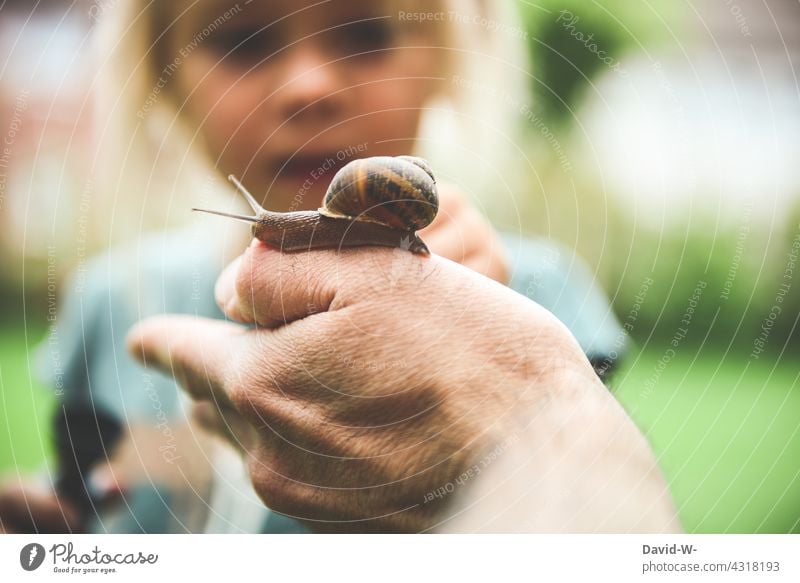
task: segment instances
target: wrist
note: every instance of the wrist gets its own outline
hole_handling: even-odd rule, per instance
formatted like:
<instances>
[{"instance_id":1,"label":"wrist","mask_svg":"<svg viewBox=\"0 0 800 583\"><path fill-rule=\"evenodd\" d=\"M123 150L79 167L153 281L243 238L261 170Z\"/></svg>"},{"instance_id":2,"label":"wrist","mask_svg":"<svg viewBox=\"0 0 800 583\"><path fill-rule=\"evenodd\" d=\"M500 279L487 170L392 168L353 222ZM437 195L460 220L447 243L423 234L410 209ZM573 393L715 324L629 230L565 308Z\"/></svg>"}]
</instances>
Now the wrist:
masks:
<instances>
[{"instance_id":1,"label":"wrist","mask_svg":"<svg viewBox=\"0 0 800 583\"><path fill-rule=\"evenodd\" d=\"M450 532L494 531L507 532L679 532L680 526L667 486L647 441L620 406L596 378L587 385L583 372L571 371L551 377L560 386L538 402L537 406L515 412L515 429L511 429L478 459L483 470L478 478L462 491L447 510L447 517L453 519L443 528Z\"/></svg>"}]
</instances>

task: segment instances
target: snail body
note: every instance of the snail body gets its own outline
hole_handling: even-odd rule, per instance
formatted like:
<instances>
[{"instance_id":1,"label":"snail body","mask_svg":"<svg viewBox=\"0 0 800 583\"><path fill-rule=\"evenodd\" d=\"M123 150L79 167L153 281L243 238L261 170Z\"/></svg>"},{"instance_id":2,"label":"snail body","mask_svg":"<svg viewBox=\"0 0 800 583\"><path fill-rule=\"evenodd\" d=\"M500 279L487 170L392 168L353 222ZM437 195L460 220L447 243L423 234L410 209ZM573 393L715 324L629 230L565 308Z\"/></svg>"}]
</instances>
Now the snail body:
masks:
<instances>
[{"instance_id":1,"label":"snail body","mask_svg":"<svg viewBox=\"0 0 800 583\"><path fill-rule=\"evenodd\" d=\"M251 222L254 236L265 243L285 251L296 251L312 249L369 246L373 245L405 249L418 254L429 255L428 248L415 232L431 223L438 210L438 198L435 180L428 163L419 158L408 156L393 157L375 157L351 161L337 172L328 188L322 207L317 211L274 212L264 209L234 176L229 177L254 210L256 216L250 217L213 211L203 211Z\"/></svg>"}]
</instances>

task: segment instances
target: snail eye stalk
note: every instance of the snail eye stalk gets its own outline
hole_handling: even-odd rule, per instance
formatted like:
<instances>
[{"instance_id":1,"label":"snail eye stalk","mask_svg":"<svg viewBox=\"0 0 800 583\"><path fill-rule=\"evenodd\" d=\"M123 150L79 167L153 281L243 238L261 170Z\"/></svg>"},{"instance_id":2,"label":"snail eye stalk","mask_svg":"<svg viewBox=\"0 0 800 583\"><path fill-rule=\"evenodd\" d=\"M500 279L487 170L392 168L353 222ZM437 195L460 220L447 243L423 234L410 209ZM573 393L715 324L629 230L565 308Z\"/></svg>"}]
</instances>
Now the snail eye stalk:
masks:
<instances>
[{"instance_id":1,"label":"snail eye stalk","mask_svg":"<svg viewBox=\"0 0 800 583\"><path fill-rule=\"evenodd\" d=\"M255 199L252 195L242 184L235 175L232 174L228 176L228 180L233 184L234 184L237 190L246 200L256 214L265 212L265 210Z\"/></svg>"},{"instance_id":2,"label":"snail eye stalk","mask_svg":"<svg viewBox=\"0 0 800 583\"><path fill-rule=\"evenodd\" d=\"M195 212L201 212L236 219L242 221L255 223L259 222L259 218L218 211L206 209L193 208L191 210Z\"/></svg>"},{"instance_id":3,"label":"snail eye stalk","mask_svg":"<svg viewBox=\"0 0 800 583\"><path fill-rule=\"evenodd\" d=\"M255 223L259 222L259 215L265 213L265 209L261 207L252 195L235 176L232 174L228 176L228 180L235 186L237 191L242 195L257 215L255 216L248 216L225 212L206 209L192 208L192 211L206 213L236 219L242 221Z\"/></svg>"}]
</instances>

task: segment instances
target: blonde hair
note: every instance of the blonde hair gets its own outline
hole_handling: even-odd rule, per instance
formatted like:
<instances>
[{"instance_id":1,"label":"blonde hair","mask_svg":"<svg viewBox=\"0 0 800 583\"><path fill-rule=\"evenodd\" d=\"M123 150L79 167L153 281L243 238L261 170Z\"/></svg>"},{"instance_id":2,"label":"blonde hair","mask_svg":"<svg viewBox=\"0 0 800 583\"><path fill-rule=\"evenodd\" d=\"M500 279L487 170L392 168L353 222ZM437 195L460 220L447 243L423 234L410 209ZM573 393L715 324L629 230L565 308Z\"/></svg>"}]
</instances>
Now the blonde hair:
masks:
<instances>
[{"instance_id":1,"label":"blonde hair","mask_svg":"<svg viewBox=\"0 0 800 583\"><path fill-rule=\"evenodd\" d=\"M196 129L188 126L167 87L159 87L159 77L166 67L163 48L170 26L185 4L196 5L198 0L182 2L159 0L110 0L97 31L96 124L98 151L93 168L98 188L93 207L101 231L94 233L102 247L144 232L183 225L194 219L189 211L192 205L234 210L235 198L197 143L199 139ZM514 143L514 121L497 100L524 102L528 82L523 29L510 0L391 0L392 9L444 14L437 41L443 45L447 89L424 109L418 137L418 154L429 159L441 178L464 187L491 216L495 185ZM487 91L496 99L487 105Z\"/></svg>"}]
</instances>

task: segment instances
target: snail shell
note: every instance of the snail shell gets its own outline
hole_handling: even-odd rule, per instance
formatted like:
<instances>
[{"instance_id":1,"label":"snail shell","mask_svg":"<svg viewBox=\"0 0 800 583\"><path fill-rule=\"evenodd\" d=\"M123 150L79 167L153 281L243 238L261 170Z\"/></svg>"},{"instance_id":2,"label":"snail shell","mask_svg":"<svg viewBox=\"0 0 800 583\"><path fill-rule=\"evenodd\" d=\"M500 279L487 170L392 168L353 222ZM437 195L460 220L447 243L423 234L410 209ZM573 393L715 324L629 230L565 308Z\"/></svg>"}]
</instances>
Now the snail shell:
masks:
<instances>
[{"instance_id":1,"label":"snail shell","mask_svg":"<svg viewBox=\"0 0 800 583\"><path fill-rule=\"evenodd\" d=\"M328 189L320 214L330 217L378 223L397 230L414 231L424 228L432 222L438 210L438 196L434 176L427 162L420 158L410 156L388 157L379 156L351 161L336 173Z\"/></svg>"},{"instance_id":2,"label":"snail shell","mask_svg":"<svg viewBox=\"0 0 800 583\"><path fill-rule=\"evenodd\" d=\"M434 176L426 161L412 156L374 157L352 161L336 173L329 187L322 207L317 211L275 212L264 209L234 175L228 177L255 212L254 217L205 209L194 210L223 216L251 223L254 237L273 247L286 251L367 246L379 246L401 248L420 255L430 255L428 248L415 231L429 225L437 214L439 201Z\"/></svg>"}]
</instances>

